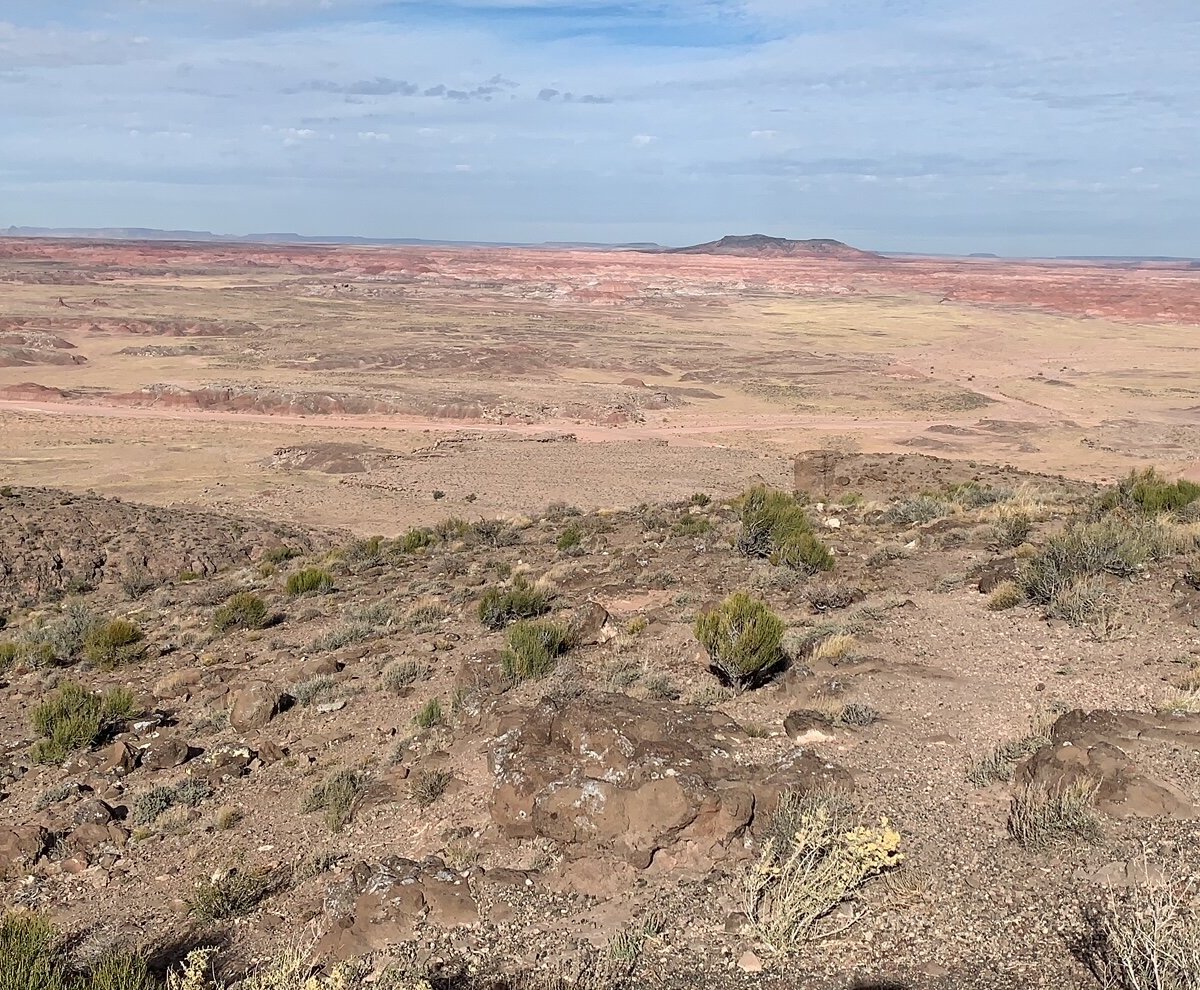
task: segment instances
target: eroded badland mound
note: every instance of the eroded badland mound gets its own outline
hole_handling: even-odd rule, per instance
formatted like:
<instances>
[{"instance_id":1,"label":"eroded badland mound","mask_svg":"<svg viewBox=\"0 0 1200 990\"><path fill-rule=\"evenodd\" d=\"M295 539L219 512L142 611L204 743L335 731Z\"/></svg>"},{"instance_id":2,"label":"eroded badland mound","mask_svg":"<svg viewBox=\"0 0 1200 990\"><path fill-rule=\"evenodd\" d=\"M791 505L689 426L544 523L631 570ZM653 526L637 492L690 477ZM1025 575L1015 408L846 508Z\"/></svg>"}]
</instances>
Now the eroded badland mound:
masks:
<instances>
[{"instance_id":1,"label":"eroded badland mound","mask_svg":"<svg viewBox=\"0 0 1200 990\"><path fill-rule=\"evenodd\" d=\"M48 910L62 930L78 933L78 966L111 946L145 946L159 971L204 945L229 982L298 946L303 952L284 988L350 986L346 961L380 987L477 986L690 987L1098 988L1147 894L1195 874L1200 793L1200 489L1149 475L1109 489L982 464L820 452L800 456L795 473L806 498L770 490L586 513L561 503L516 517L452 519L384 540L16 486L0 489L0 671L0 873L8 906Z\"/></svg>"}]
</instances>

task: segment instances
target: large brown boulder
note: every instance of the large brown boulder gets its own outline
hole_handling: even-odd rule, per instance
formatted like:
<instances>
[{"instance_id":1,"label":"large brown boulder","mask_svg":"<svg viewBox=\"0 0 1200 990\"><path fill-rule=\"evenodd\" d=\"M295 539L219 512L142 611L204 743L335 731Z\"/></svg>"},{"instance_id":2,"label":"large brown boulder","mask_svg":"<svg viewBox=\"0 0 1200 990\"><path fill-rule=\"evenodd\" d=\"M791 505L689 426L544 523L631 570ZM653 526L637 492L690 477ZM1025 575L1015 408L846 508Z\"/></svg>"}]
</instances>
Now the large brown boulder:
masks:
<instances>
[{"instance_id":1,"label":"large brown boulder","mask_svg":"<svg viewBox=\"0 0 1200 990\"><path fill-rule=\"evenodd\" d=\"M230 724L236 731L245 734L264 727L280 712L288 707L290 700L284 693L272 684L259 682L248 685L234 694L231 703L229 717Z\"/></svg>"},{"instance_id":2,"label":"large brown boulder","mask_svg":"<svg viewBox=\"0 0 1200 990\"><path fill-rule=\"evenodd\" d=\"M0 878L12 877L28 869L46 852L50 837L46 829L39 826L28 825L0 829Z\"/></svg>"},{"instance_id":3,"label":"large brown boulder","mask_svg":"<svg viewBox=\"0 0 1200 990\"><path fill-rule=\"evenodd\" d=\"M1167 718L1139 713L1077 710L1062 715L1050 730L1050 742L1032 754L1018 768L1013 780L1017 789L1032 786L1054 792L1079 781L1096 787L1095 806L1100 813L1117 818L1170 817L1180 819L1195 818L1198 810L1177 786L1153 776L1142 764L1149 763L1156 749L1200 748L1200 718Z\"/></svg>"},{"instance_id":4,"label":"large brown boulder","mask_svg":"<svg viewBox=\"0 0 1200 990\"><path fill-rule=\"evenodd\" d=\"M569 857L614 856L640 869L655 865L703 869L744 851L741 840L756 815L769 813L782 791L852 786L849 775L806 750L796 750L773 765L742 764L735 756L747 737L736 723L718 712L616 695L545 702L532 713L525 707L502 709L494 717L489 755L494 781L490 816L509 838L543 837L558 842Z\"/></svg>"}]
</instances>

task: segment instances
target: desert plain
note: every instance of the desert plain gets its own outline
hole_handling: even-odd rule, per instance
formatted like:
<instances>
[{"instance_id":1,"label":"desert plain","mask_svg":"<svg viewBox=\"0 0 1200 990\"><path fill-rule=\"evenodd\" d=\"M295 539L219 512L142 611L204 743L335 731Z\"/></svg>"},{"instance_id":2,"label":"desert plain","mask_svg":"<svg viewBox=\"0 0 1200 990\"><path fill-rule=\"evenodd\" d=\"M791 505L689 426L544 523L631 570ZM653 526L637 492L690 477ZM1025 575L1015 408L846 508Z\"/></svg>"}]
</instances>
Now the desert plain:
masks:
<instances>
[{"instance_id":1,"label":"desert plain","mask_svg":"<svg viewBox=\"0 0 1200 990\"><path fill-rule=\"evenodd\" d=\"M1200 858L1200 488L1200 307L1200 268L1190 263L642 253L631 251L156 243L0 238L0 888L6 908L45 910L72 939L78 967L116 946L138 946L148 966L139 990L196 958L208 959L204 987L453 987L1172 988L1188 983L1133 983L1119 965L1133 918L1157 903L1177 945L1200 946L1195 883ZM782 635L760 676L734 674L704 622L745 591L777 618ZM55 737L49 704L81 706L96 731ZM804 530L803 555L757 511L763 503ZM260 982L286 951L295 952L290 984ZM787 853L817 850L806 874Z\"/></svg>"}]
</instances>

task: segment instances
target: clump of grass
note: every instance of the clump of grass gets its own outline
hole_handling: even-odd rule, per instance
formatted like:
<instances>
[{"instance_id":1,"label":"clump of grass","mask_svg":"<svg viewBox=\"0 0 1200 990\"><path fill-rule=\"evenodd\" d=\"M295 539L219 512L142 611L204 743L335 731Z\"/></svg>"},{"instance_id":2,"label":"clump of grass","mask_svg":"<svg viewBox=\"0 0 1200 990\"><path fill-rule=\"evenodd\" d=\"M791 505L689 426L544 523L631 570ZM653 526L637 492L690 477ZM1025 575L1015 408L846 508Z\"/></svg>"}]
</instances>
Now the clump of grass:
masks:
<instances>
[{"instance_id":1,"label":"clump of grass","mask_svg":"<svg viewBox=\"0 0 1200 990\"><path fill-rule=\"evenodd\" d=\"M648 696L655 699L674 701L679 699L682 693L679 687L666 675L658 674L643 678L642 685Z\"/></svg>"},{"instance_id":2,"label":"clump of grass","mask_svg":"<svg viewBox=\"0 0 1200 990\"><path fill-rule=\"evenodd\" d=\"M1090 780L1081 778L1068 782L1062 782L1052 785L1028 785L1020 789L1012 798L1007 822L1010 835L1020 844L1028 848L1040 848L1069 841L1093 841L1099 836L1099 821L1093 807L1098 785Z\"/></svg>"},{"instance_id":3,"label":"clump of grass","mask_svg":"<svg viewBox=\"0 0 1200 990\"><path fill-rule=\"evenodd\" d=\"M968 781L978 787L983 787L995 782L1004 782L1011 781L1018 764L1050 741L1047 724L1036 720L1030 732L1018 738L1000 742L981 759L968 768L966 775Z\"/></svg>"},{"instance_id":4,"label":"clump of grass","mask_svg":"<svg viewBox=\"0 0 1200 990\"><path fill-rule=\"evenodd\" d=\"M713 529L712 523L707 517L696 515L684 515L672 523L671 530L673 535L687 538L703 536Z\"/></svg>"},{"instance_id":5,"label":"clump of grass","mask_svg":"<svg viewBox=\"0 0 1200 990\"><path fill-rule=\"evenodd\" d=\"M91 692L79 684L69 682L60 687L34 709L31 727L40 738L31 749L31 759L38 763L62 763L70 753L93 746L130 717L134 706L132 692L119 688L102 695Z\"/></svg>"},{"instance_id":6,"label":"clump of grass","mask_svg":"<svg viewBox=\"0 0 1200 990\"><path fill-rule=\"evenodd\" d=\"M156 587L159 582L142 563L135 563L121 572L119 579L120 586L128 599L133 600L140 599Z\"/></svg>"},{"instance_id":7,"label":"clump of grass","mask_svg":"<svg viewBox=\"0 0 1200 990\"><path fill-rule=\"evenodd\" d=\"M150 825L170 809L178 807L193 808L212 795L212 789L205 781L190 779L171 785L156 786L140 794L134 799L131 811L134 825Z\"/></svg>"},{"instance_id":8,"label":"clump of grass","mask_svg":"<svg viewBox=\"0 0 1200 990\"><path fill-rule=\"evenodd\" d=\"M384 538L378 534L370 537L353 539L343 548L342 553L345 560L349 563L369 566L383 563L386 556L386 546Z\"/></svg>"},{"instance_id":9,"label":"clump of grass","mask_svg":"<svg viewBox=\"0 0 1200 990\"><path fill-rule=\"evenodd\" d=\"M1101 495L1097 506L1101 512L1110 512L1120 509L1151 515L1162 513L1176 513L1200 500L1200 485L1183 479L1169 482L1154 467L1139 472L1135 470Z\"/></svg>"},{"instance_id":10,"label":"clump of grass","mask_svg":"<svg viewBox=\"0 0 1200 990\"><path fill-rule=\"evenodd\" d=\"M556 542L556 549L565 555L572 556L581 552L584 533L582 527L576 522L572 521L561 533Z\"/></svg>"},{"instance_id":11,"label":"clump of grass","mask_svg":"<svg viewBox=\"0 0 1200 990\"><path fill-rule=\"evenodd\" d=\"M281 544L266 550L262 556L262 560L267 563L274 565L279 565L284 563L301 555L301 551L295 548Z\"/></svg>"},{"instance_id":12,"label":"clump of grass","mask_svg":"<svg viewBox=\"0 0 1200 990\"><path fill-rule=\"evenodd\" d=\"M224 632L233 629L258 630L270 625L270 617L266 603L260 596L252 592L238 592L231 596L214 614L213 625L218 632Z\"/></svg>"},{"instance_id":13,"label":"clump of grass","mask_svg":"<svg viewBox=\"0 0 1200 990\"><path fill-rule=\"evenodd\" d=\"M478 612L481 623L489 629L498 630L517 620L534 618L549 613L553 599L552 593L531 584L524 576L518 576L507 589L494 587L487 590L480 601Z\"/></svg>"},{"instance_id":14,"label":"clump of grass","mask_svg":"<svg viewBox=\"0 0 1200 990\"><path fill-rule=\"evenodd\" d=\"M713 501L709 494L702 492L695 492L688 498L688 504L692 506L702 507L706 507Z\"/></svg>"},{"instance_id":15,"label":"clump of grass","mask_svg":"<svg viewBox=\"0 0 1200 990\"><path fill-rule=\"evenodd\" d=\"M383 686L392 693L401 693L417 681L428 676L430 672L428 667L411 659L394 662L384 669L382 676Z\"/></svg>"},{"instance_id":16,"label":"clump of grass","mask_svg":"<svg viewBox=\"0 0 1200 990\"><path fill-rule=\"evenodd\" d=\"M100 620L88 605L81 600L73 599L65 604L59 617L51 621L39 624L27 630L23 635L20 650L21 659L34 666L68 666L78 660L88 637L99 624Z\"/></svg>"},{"instance_id":17,"label":"clump of grass","mask_svg":"<svg viewBox=\"0 0 1200 990\"><path fill-rule=\"evenodd\" d=\"M322 810L325 814L325 821L331 832L340 832L352 818L353 813L366 789L367 780L364 774L351 770L341 770L333 773L310 790L301 803L300 811L304 814Z\"/></svg>"},{"instance_id":18,"label":"clump of grass","mask_svg":"<svg viewBox=\"0 0 1200 990\"><path fill-rule=\"evenodd\" d=\"M1003 507L997 513L992 523L992 529L997 543L1002 546L1015 548L1027 542L1033 530L1033 520L1028 512L1010 507Z\"/></svg>"},{"instance_id":19,"label":"clump of grass","mask_svg":"<svg viewBox=\"0 0 1200 990\"><path fill-rule=\"evenodd\" d=\"M365 641L378 635L376 628L370 623L358 621L350 621L337 626L323 635L313 640L310 648L317 652L333 652L346 646Z\"/></svg>"},{"instance_id":20,"label":"clump of grass","mask_svg":"<svg viewBox=\"0 0 1200 990\"><path fill-rule=\"evenodd\" d=\"M289 876L288 871L278 868L263 868L244 872L236 868L216 875L197 885L188 904L190 913L199 921L206 924L226 920L248 914L264 900L283 889L288 884Z\"/></svg>"},{"instance_id":21,"label":"clump of grass","mask_svg":"<svg viewBox=\"0 0 1200 990\"><path fill-rule=\"evenodd\" d=\"M1132 885L1123 891L1107 888L1099 903L1084 909L1088 932L1080 953L1106 990L1192 990L1200 985L1200 900L1195 876L1189 876L1181 881L1164 880Z\"/></svg>"},{"instance_id":22,"label":"clump of grass","mask_svg":"<svg viewBox=\"0 0 1200 990\"><path fill-rule=\"evenodd\" d=\"M835 796L787 792L781 795L758 860L743 876L747 914L758 937L778 952L787 952L826 932L820 930L821 921L872 877L895 868L903 862L900 834L883 818L877 826L857 823L845 801Z\"/></svg>"},{"instance_id":23,"label":"clump of grass","mask_svg":"<svg viewBox=\"0 0 1200 990\"><path fill-rule=\"evenodd\" d=\"M114 619L92 628L85 639L82 652L89 661L106 670L111 670L140 660L145 654L144 633L137 624L127 619Z\"/></svg>"},{"instance_id":24,"label":"clump of grass","mask_svg":"<svg viewBox=\"0 0 1200 990\"><path fill-rule=\"evenodd\" d=\"M968 509L974 509L1009 501L1015 496L1013 490L1003 486L996 486L976 481L967 482L948 486L945 493L949 500Z\"/></svg>"},{"instance_id":25,"label":"clump of grass","mask_svg":"<svg viewBox=\"0 0 1200 990\"><path fill-rule=\"evenodd\" d=\"M770 677L786 660L780 645L786 625L765 603L744 592L736 592L714 609L697 617L694 628L695 636L708 652L713 670L726 682L740 689L756 686Z\"/></svg>"},{"instance_id":26,"label":"clump of grass","mask_svg":"<svg viewBox=\"0 0 1200 990\"><path fill-rule=\"evenodd\" d=\"M553 671L559 658L570 646L570 633L566 624L545 620L527 620L523 619L514 624L508 631L506 648L501 655L502 670L513 685L531 679L540 679Z\"/></svg>"},{"instance_id":27,"label":"clump of grass","mask_svg":"<svg viewBox=\"0 0 1200 990\"><path fill-rule=\"evenodd\" d=\"M433 530L427 527L418 527L410 529L396 541L396 549L403 554L413 554L434 545L437 541L437 537Z\"/></svg>"},{"instance_id":28,"label":"clump of grass","mask_svg":"<svg viewBox=\"0 0 1200 990\"><path fill-rule=\"evenodd\" d=\"M471 529L470 523L463 519L456 517L452 517L439 521L434 528L434 532L441 542L450 542L463 539L467 536Z\"/></svg>"},{"instance_id":29,"label":"clump of grass","mask_svg":"<svg viewBox=\"0 0 1200 990\"><path fill-rule=\"evenodd\" d=\"M320 675L296 684L289 688L288 692L301 707L308 707L334 692L337 686L336 680L326 675Z\"/></svg>"},{"instance_id":30,"label":"clump of grass","mask_svg":"<svg viewBox=\"0 0 1200 990\"><path fill-rule=\"evenodd\" d=\"M1025 594L1021 587L1014 581L1004 581L995 587L988 599L986 608L991 611L1004 611L1015 607L1025 602Z\"/></svg>"},{"instance_id":31,"label":"clump of grass","mask_svg":"<svg viewBox=\"0 0 1200 990\"><path fill-rule=\"evenodd\" d=\"M325 569L313 567L300 570L288 576L286 583L286 593L291 597L296 597L308 594L326 594L334 590L334 580L332 574Z\"/></svg>"},{"instance_id":32,"label":"clump of grass","mask_svg":"<svg viewBox=\"0 0 1200 990\"><path fill-rule=\"evenodd\" d=\"M862 591L843 582L822 581L809 587L804 595L815 610L824 611L836 610L845 608L864 597Z\"/></svg>"},{"instance_id":33,"label":"clump of grass","mask_svg":"<svg viewBox=\"0 0 1200 990\"><path fill-rule=\"evenodd\" d=\"M812 660L833 663L844 660L852 654L859 643L854 634L846 632L836 632L818 642L812 653Z\"/></svg>"},{"instance_id":34,"label":"clump of grass","mask_svg":"<svg viewBox=\"0 0 1200 990\"><path fill-rule=\"evenodd\" d=\"M410 783L410 794L419 808L423 809L433 804L443 795L449 784L453 779L453 774L448 770L422 768L415 773Z\"/></svg>"},{"instance_id":35,"label":"clump of grass","mask_svg":"<svg viewBox=\"0 0 1200 990\"><path fill-rule=\"evenodd\" d=\"M1082 625L1109 603L1111 597L1103 580L1098 577L1076 577L1063 587L1056 591L1050 602L1046 605L1045 612L1048 617L1060 619L1074 625Z\"/></svg>"},{"instance_id":36,"label":"clump of grass","mask_svg":"<svg viewBox=\"0 0 1200 990\"><path fill-rule=\"evenodd\" d=\"M93 959L80 962L72 958L68 943L46 915L33 912L9 912L0 917L0 986L6 990L160 990L161 984L150 972L146 959L138 953L122 949L110 949Z\"/></svg>"},{"instance_id":37,"label":"clump of grass","mask_svg":"<svg viewBox=\"0 0 1200 990\"><path fill-rule=\"evenodd\" d=\"M442 724L444 717L440 699L432 698L423 705L414 718L414 723L418 729L426 730Z\"/></svg>"},{"instance_id":38,"label":"clump of grass","mask_svg":"<svg viewBox=\"0 0 1200 990\"><path fill-rule=\"evenodd\" d=\"M921 495L892 504L884 514L884 522L906 526L924 524L949 515L953 509L949 501L931 495Z\"/></svg>"},{"instance_id":39,"label":"clump of grass","mask_svg":"<svg viewBox=\"0 0 1200 990\"><path fill-rule=\"evenodd\" d=\"M230 831L245 818L244 812L239 807L231 805L224 805L217 809L214 815L213 824L217 831Z\"/></svg>"},{"instance_id":40,"label":"clump of grass","mask_svg":"<svg viewBox=\"0 0 1200 990\"><path fill-rule=\"evenodd\" d=\"M742 528L737 547L746 556L765 558L775 565L784 566L809 574L833 569L834 561L827 548L816 536L803 506L793 497L765 486L755 486L742 496Z\"/></svg>"},{"instance_id":41,"label":"clump of grass","mask_svg":"<svg viewBox=\"0 0 1200 990\"><path fill-rule=\"evenodd\" d=\"M1183 690L1163 700L1155 706L1157 713L1170 715L1184 715L1200 713L1200 690Z\"/></svg>"},{"instance_id":42,"label":"clump of grass","mask_svg":"<svg viewBox=\"0 0 1200 990\"><path fill-rule=\"evenodd\" d=\"M437 602L428 602L418 605L411 609L405 618L408 626L415 632L430 632L439 627L443 620L447 618L450 613L446 607Z\"/></svg>"},{"instance_id":43,"label":"clump of grass","mask_svg":"<svg viewBox=\"0 0 1200 990\"><path fill-rule=\"evenodd\" d=\"M874 567L880 567L899 559L903 559L912 555L912 551L902 544L891 542L878 545L867 558L868 565Z\"/></svg>"}]
</instances>

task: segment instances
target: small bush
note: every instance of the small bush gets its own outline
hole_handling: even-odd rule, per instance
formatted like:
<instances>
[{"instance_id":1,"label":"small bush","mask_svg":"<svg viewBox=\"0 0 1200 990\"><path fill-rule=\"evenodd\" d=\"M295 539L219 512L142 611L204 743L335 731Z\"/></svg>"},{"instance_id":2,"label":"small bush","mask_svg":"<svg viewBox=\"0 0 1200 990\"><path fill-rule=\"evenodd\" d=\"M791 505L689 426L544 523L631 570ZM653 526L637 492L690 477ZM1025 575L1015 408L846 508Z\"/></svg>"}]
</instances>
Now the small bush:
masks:
<instances>
[{"instance_id":1,"label":"small bush","mask_svg":"<svg viewBox=\"0 0 1200 990\"><path fill-rule=\"evenodd\" d=\"M89 691L77 683L65 683L34 709L31 727L40 738L31 749L31 758L38 763L61 763L72 752L93 746L129 717L133 695L127 690L113 691L103 696Z\"/></svg>"},{"instance_id":2,"label":"small bush","mask_svg":"<svg viewBox=\"0 0 1200 990\"><path fill-rule=\"evenodd\" d=\"M999 512L993 522L992 527L996 540L1001 546L1014 548L1026 543L1033 531L1033 521L1031 516L1026 512L1005 507L1006 511Z\"/></svg>"},{"instance_id":3,"label":"small bush","mask_svg":"<svg viewBox=\"0 0 1200 990\"><path fill-rule=\"evenodd\" d=\"M383 670L382 680L384 687L392 693L401 693L417 681L429 676L429 668L413 660L395 661Z\"/></svg>"},{"instance_id":4,"label":"small bush","mask_svg":"<svg viewBox=\"0 0 1200 990\"><path fill-rule=\"evenodd\" d=\"M22 652L21 648L17 643L10 641L0 642L0 675L5 672L22 657Z\"/></svg>"},{"instance_id":5,"label":"small bush","mask_svg":"<svg viewBox=\"0 0 1200 990\"><path fill-rule=\"evenodd\" d=\"M351 621L338 626L312 641L310 649L317 652L333 652L346 646L365 641L377 636L379 632L369 623L358 621Z\"/></svg>"},{"instance_id":6,"label":"small bush","mask_svg":"<svg viewBox=\"0 0 1200 990\"><path fill-rule=\"evenodd\" d=\"M301 707L308 707L334 692L337 686L336 682L333 678L326 675L320 675L294 685L287 691Z\"/></svg>"},{"instance_id":7,"label":"small bush","mask_svg":"<svg viewBox=\"0 0 1200 990\"><path fill-rule=\"evenodd\" d=\"M414 775L410 784L410 793L415 803L423 809L437 801L444 793L449 784L453 779L453 775L450 771L443 769L420 769Z\"/></svg>"},{"instance_id":8,"label":"small bush","mask_svg":"<svg viewBox=\"0 0 1200 990\"><path fill-rule=\"evenodd\" d=\"M67 943L46 915L38 913L12 913L0 916L0 987L4 990L159 990L160 984L151 974L144 958L136 953L118 949L107 951L97 958L81 963L71 958Z\"/></svg>"},{"instance_id":9,"label":"small bush","mask_svg":"<svg viewBox=\"0 0 1200 990\"><path fill-rule=\"evenodd\" d=\"M672 524L671 531L673 535L686 538L699 537L707 534L713 530L712 522L707 518L703 516L684 515Z\"/></svg>"},{"instance_id":10,"label":"small bush","mask_svg":"<svg viewBox=\"0 0 1200 990\"><path fill-rule=\"evenodd\" d=\"M431 632L438 628L441 624L450 614L447 608L437 602L427 602L413 607L405 617L406 624L415 632Z\"/></svg>"},{"instance_id":11,"label":"small bush","mask_svg":"<svg viewBox=\"0 0 1200 990\"><path fill-rule=\"evenodd\" d=\"M301 555L300 550L284 545L280 545L269 549L263 554L262 559L264 562L275 565L279 565L284 563Z\"/></svg>"},{"instance_id":12,"label":"small bush","mask_svg":"<svg viewBox=\"0 0 1200 990\"><path fill-rule=\"evenodd\" d=\"M138 624L125 619L115 619L91 629L84 641L83 653L89 661L106 670L111 670L140 660L145 654L144 634Z\"/></svg>"},{"instance_id":13,"label":"small bush","mask_svg":"<svg viewBox=\"0 0 1200 990\"><path fill-rule=\"evenodd\" d=\"M1093 841L1099 834L1099 821L1092 807L1098 785L1082 778L1069 783L1062 783L1052 786L1025 786L1014 795L1010 803L1007 831L1021 845L1030 848L1039 848L1071 840Z\"/></svg>"},{"instance_id":14,"label":"small bush","mask_svg":"<svg viewBox=\"0 0 1200 990\"><path fill-rule=\"evenodd\" d=\"M471 532L471 524L462 518L450 517L439 522L434 526L434 531L439 540L446 543L463 539Z\"/></svg>"},{"instance_id":15,"label":"small bush","mask_svg":"<svg viewBox=\"0 0 1200 990\"><path fill-rule=\"evenodd\" d=\"M721 605L697 617L694 629L696 637L708 652L712 668L727 682L739 688L751 687L761 683L772 675L786 659L780 647L786 625L765 603L743 592L737 592L725 600Z\"/></svg>"},{"instance_id":16,"label":"small bush","mask_svg":"<svg viewBox=\"0 0 1200 990\"><path fill-rule=\"evenodd\" d=\"M1152 467L1139 472L1134 471L1100 496L1098 507L1102 513L1122 509L1152 515L1160 513L1176 513L1200 500L1200 485L1183 479L1170 483Z\"/></svg>"},{"instance_id":17,"label":"small bush","mask_svg":"<svg viewBox=\"0 0 1200 990\"><path fill-rule=\"evenodd\" d=\"M812 660L818 662L836 663L850 657L858 644L856 637L852 633L844 632L836 632L817 642L811 655Z\"/></svg>"},{"instance_id":18,"label":"small bush","mask_svg":"<svg viewBox=\"0 0 1200 990\"><path fill-rule=\"evenodd\" d=\"M413 554L434 544L438 541L436 535L432 529L425 527L417 527L408 530L405 534L396 541L396 548L403 554Z\"/></svg>"},{"instance_id":19,"label":"small bush","mask_svg":"<svg viewBox=\"0 0 1200 990\"><path fill-rule=\"evenodd\" d=\"M1097 577L1077 578L1072 579L1066 586L1058 590L1046 607L1045 612L1048 617L1062 620L1074 625L1082 625L1103 608L1111 598L1102 579Z\"/></svg>"},{"instance_id":20,"label":"small bush","mask_svg":"<svg viewBox=\"0 0 1200 990\"><path fill-rule=\"evenodd\" d=\"M651 675L643 679L642 684L648 696L660 700L678 700L682 694L681 690L665 675Z\"/></svg>"},{"instance_id":21,"label":"small bush","mask_svg":"<svg viewBox=\"0 0 1200 990\"><path fill-rule=\"evenodd\" d=\"M1011 500L1014 495L1013 491L1006 487L987 484L973 481L949 486L946 491L946 495L951 501L968 509L973 509L993 505Z\"/></svg>"},{"instance_id":22,"label":"small bush","mask_svg":"<svg viewBox=\"0 0 1200 990\"><path fill-rule=\"evenodd\" d=\"M582 549L583 533L582 527L577 522L571 522L560 534L556 542L556 547L559 552L568 555L573 555Z\"/></svg>"},{"instance_id":23,"label":"small bush","mask_svg":"<svg viewBox=\"0 0 1200 990\"><path fill-rule=\"evenodd\" d=\"M1088 930L1081 954L1103 987L1113 990L1193 990L1200 985L1200 901L1195 877L1189 877L1182 881L1151 881L1144 885L1135 883L1123 891L1106 890L1101 901L1084 911Z\"/></svg>"},{"instance_id":24,"label":"small bush","mask_svg":"<svg viewBox=\"0 0 1200 990\"><path fill-rule=\"evenodd\" d=\"M480 602L478 612L480 620L485 627L498 631L515 620L536 618L550 611L553 595L549 592L534 586L525 577L517 577L508 589L490 588L485 592Z\"/></svg>"},{"instance_id":25,"label":"small bush","mask_svg":"<svg viewBox=\"0 0 1200 990\"><path fill-rule=\"evenodd\" d=\"M286 591L290 598L308 594L326 594L332 591L334 587L334 580L329 571L319 568L306 568L289 575L286 584Z\"/></svg>"},{"instance_id":26,"label":"small bush","mask_svg":"<svg viewBox=\"0 0 1200 990\"><path fill-rule=\"evenodd\" d=\"M711 496L703 492L696 492L689 497L688 504L692 506L703 507L707 507L712 501Z\"/></svg>"},{"instance_id":27,"label":"small bush","mask_svg":"<svg viewBox=\"0 0 1200 990\"><path fill-rule=\"evenodd\" d=\"M908 526L924 524L949 515L952 510L950 503L938 497L927 495L921 495L893 504L884 514L884 521L893 524Z\"/></svg>"},{"instance_id":28,"label":"small bush","mask_svg":"<svg viewBox=\"0 0 1200 990\"><path fill-rule=\"evenodd\" d=\"M772 564L789 567L808 574L831 570L834 565L832 555L815 535L805 510L793 497L764 486L757 486L744 493L742 501L742 528L737 547L745 556L768 558Z\"/></svg>"},{"instance_id":29,"label":"small bush","mask_svg":"<svg viewBox=\"0 0 1200 990\"><path fill-rule=\"evenodd\" d=\"M246 872L234 869L198 884L188 904L190 913L199 921L206 924L229 919L247 914L268 897L286 887L289 877L285 870L265 868Z\"/></svg>"},{"instance_id":30,"label":"small bush","mask_svg":"<svg viewBox=\"0 0 1200 990\"><path fill-rule=\"evenodd\" d=\"M322 782L313 787L303 800L300 809L303 814L324 810L326 823L331 832L339 832L351 819L354 811L367 785L367 780L363 774L349 770L341 770L333 773Z\"/></svg>"},{"instance_id":31,"label":"small bush","mask_svg":"<svg viewBox=\"0 0 1200 990\"><path fill-rule=\"evenodd\" d=\"M530 679L539 679L551 673L556 666L558 657L566 651L569 645L570 635L567 625L546 620L520 620L508 630L507 645L501 656L502 668L507 678L514 684Z\"/></svg>"},{"instance_id":32,"label":"small bush","mask_svg":"<svg viewBox=\"0 0 1200 990\"><path fill-rule=\"evenodd\" d=\"M819 922L872 877L900 866L905 856L900 850L901 836L882 818L878 826L864 826L854 821L845 802L828 795L803 795L787 792L781 795L758 861L744 873L747 913L758 937L776 951L787 952L822 934Z\"/></svg>"},{"instance_id":33,"label":"small bush","mask_svg":"<svg viewBox=\"0 0 1200 990\"><path fill-rule=\"evenodd\" d=\"M126 597L132 600L140 599L156 587L159 583L144 565L136 564L121 572L119 582Z\"/></svg>"},{"instance_id":34,"label":"small bush","mask_svg":"<svg viewBox=\"0 0 1200 990\"><path fill-rule=\"evenodd\" d=\"M439 699L433 698L428 701L418 712L413 720L418 729L429 729L439 725L443 722L443 710Z\"/></svg>"},{"instance_id":35,"label":"small bush","mask_svg":"<svg viewBox=\"0 0 1200 990\"><path fill-rule=\"evenodd\" d=\"M1049 742L1049 737L1045 726L1035 725L1030 733L1019 738L1004 741L996 745L988 754L968 768L966 776L968 781L979 788L997 782L1011 782L1017 766L1021 761Z\"/></svg>"},{"instance_id":36,"label":"small bush","mask_svg":"<svg viewBox=\"0 0 1200 990\"><path fill-rule=\"evenodd\" d=\"M134 799L131 811L134 825L150 825L170 809L178 807L194 807L213 795L211 787L205 781L189 779L173 785L164 785L156 786L140 794Z\"/></svg>"},{"instance_id":37,"label":"small bush","mask_svg":"<svg viewBox=\"0 0 1200 990\"><path fill-rule=\"evenodd\" d=\"M987 609L993 611L1003 611L1016 607L1025 601L1025 594L1021 587L1014 581L1003 581L993 590L987 601Z\"/></svg>"},{"instance_id":38,"label":"small bush","mask_svg":"<svg viewBox=\"0 0 1200 990\"><path fill-rule=\"evenodd\" d=\"M256 630L265 628L271 622L266 604L260 596L251 592L241 592L233 595L215 613L213 623L215 629L220 632L236 629Z\"/></svg>"},{"instance_id":39,"label":"small bush","mask_svg":"<svg viewBox=\"0 0 1200 990\"><path fill-rule=\"evenodd\" d=\"M809 587L805 596L814 609L820 612L845 608L862 599L864 595L861 589L839 582L830 582L826 581Z\"/></svg>"}]
</instances>

